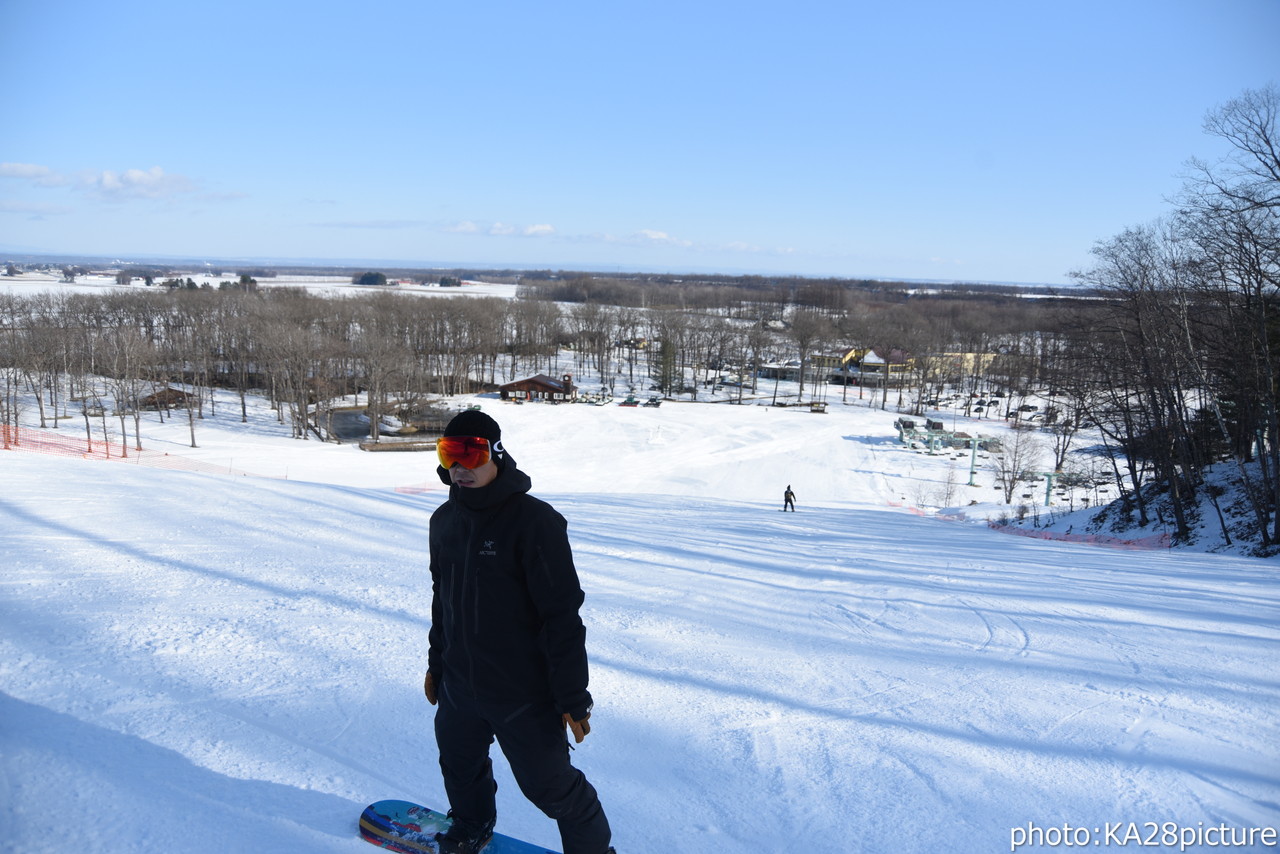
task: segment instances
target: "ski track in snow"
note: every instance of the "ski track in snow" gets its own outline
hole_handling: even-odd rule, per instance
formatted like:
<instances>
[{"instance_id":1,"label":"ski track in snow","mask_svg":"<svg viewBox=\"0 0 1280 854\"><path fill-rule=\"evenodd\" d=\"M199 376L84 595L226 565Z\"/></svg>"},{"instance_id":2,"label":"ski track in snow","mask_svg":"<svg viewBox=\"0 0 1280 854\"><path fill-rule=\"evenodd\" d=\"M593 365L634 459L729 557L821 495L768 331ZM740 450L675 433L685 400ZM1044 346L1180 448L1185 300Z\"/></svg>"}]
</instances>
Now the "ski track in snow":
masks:
<instances>
[{"instance_id":1,"label":"ski track in snow","mask_svg":"<svg viewBox=\"0 0 1280 854\"><path fill-rule=\"evenodd\" d=\"M1280 575L1275 562L1168 552L1126 552L1018 538L894 511L905 472L931 463L894 449L887 415L860 409L818 417L751 407L501 407L485 397L535 490L566 515L583 584L596 709L592 734L573 756L599 789L621 852L980 852L1008 850L1010 827L1138 821L1274 826L1280 818ZM425 553L426 520L445 495L424 455L378 454L287 440L220 422L200 426L200 458L289 480L208 475L17 453L1 455L0 530L8 565L0 587L0 851L367 851L354 822L366 802L396 796L444 807L429 708L420 694L431 598ZM554 848L555 826L525 801L499 758L500 831ZM177 455L188 425L151 426ZM786 482L799 492L800 513L777 513ZM51 831L50 811L77 819Z\"/></svg>"}]
</instances>

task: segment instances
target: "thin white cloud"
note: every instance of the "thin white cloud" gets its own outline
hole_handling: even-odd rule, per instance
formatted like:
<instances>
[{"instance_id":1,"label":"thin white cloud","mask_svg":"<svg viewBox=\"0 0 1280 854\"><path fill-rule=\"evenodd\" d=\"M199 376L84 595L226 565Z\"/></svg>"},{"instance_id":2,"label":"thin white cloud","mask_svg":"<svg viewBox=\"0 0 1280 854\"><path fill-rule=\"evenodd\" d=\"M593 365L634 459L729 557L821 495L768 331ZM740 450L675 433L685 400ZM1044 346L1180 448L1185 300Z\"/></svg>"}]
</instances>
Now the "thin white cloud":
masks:
<instances>
[{"instance_id":1,"label":"thin white cloud","mask_svg":"<svg viewBox=\"0 0 1280 854\"><path fill-rule=\"evenodd\" d=\"M552 224L542 223L523 226L499 221L486 224L468 220L439 224L437 228L442 232L452 234L482 234L499 237L515 236L528 237L545 237L557 234L557 230Z\"/></svg>"},{"instance_id":2,"label":"thin white cloud","mask_svg":"<svg viewBox=\"0 0 1280 854\"><path fill-rule=\"evenodd\" d=\"M0 200L0 213L23 214L29 214L34 220L50 215L59 215L71 212L71 208L59 205L10 201L6 200Z\"/></svg>"},{"instance_id":3,"label":"thin white cloud","mask_svg":"<svg viewBox=\"0 0 1280 854\"><path fill-rule=\"evenodd\" d=\"M250 194L242 191L227 191L229 192L211 193L205 193L198 197L202 200L213 202L232 202L241 200L251 198Z\"/></svg>"},{"instance_id":4,"label":"thin white cloud","mask_svg":"<svg viewBox=\"0 0 1280 854\"><path fill-rule=\"evenodd\" d=\"M732 241L721 244L704 243L675 236L669 232L658 229L641 229L626 235L619 235L607 232L599 232L558 235L563 242L578 244L603 244L611 246L656 249L673 249L684 250L701 255L721 254L725 253L758 256L794 256L798 251L792 247L767 248L747 241Z\"/></svg>"},{"instance_id":5,"label":"thin white cloud","mask_svg":"<svg viewBox=\"0 0 1280 854\"><path fill-rule=\"evenodd\" d=\"M343 229L395 230L421 227L425 223L414 220L350 220L344 221L316 222L311 224L313 227Z\"/></svg>"},{"instance_id":6,"label":"thin white cloud","mask_svg":"<svg viewBox=\"0 0 1280 854\"><path fill-rule=\"evenodd\" d=\"M105 170L83 176L81 187L95 196L111 201L117 201L137 199L162 199L194 191L193 183L183 175L166 173L160 166L154 166L149 169L128 169L120 172Z\"/></svg>"},{"instance_id":7,"label":"thin white cloud","mask_svg":"<svg viewBox=\"0 0 1280 854\"><path fill-rule=\"evenodd\" d=\"M161 166L154 166L149 169L102 170L81 172L73 178L40 164L5 162L0 164L0 177L24 181L36 186L48 188L71 186L86 194L109 201L119 201L135 199L162 199L196 191L195 183L185 176L166 172ZM229 194L227 198L234 198L239 194ZM216 200L218 196L207 196Z\"/></svg>"},{"instance_id":8,"label":"thin white cloud","mask_svg":"<svg viewBox=\"0 0 1280 854\"><path fill-rule=\"evenodd\" d=\"M42 187L57 187L66 185L68 181L65 177L46 166L34 164L5 162L0 164L0 177L24 180Z\"/></svg>"},{"instance_id":9,"label":"thin white cloud","mask_svg":"<svg viewBox=\"0 0 1280 854\"><path fill-rule=\"evenodd\" d=\"M691 248L695 245L692 241L674 238L666 232L648 229L641 229L636 236L643 242L686 248Z\"/></svg>"},{"instance_id":10,"label":"thin white cloud","mask_svg":"<svg viewBox=\"0 0 1280 854\"><path fill-rule=\"evenodd\" d=\"M554 237L561 242L577 244L604 244L608 245L689 250L696 253L728 252L737 254L782 256L794 254L796 250L790 247L768 248L745 241L733 241L723 244L701 243L673 235L661 229L643 228L626 235L603 232L563 234L551 224L543 223L523 226L501 221L485 222L463 220L436 225L439 231L451 234L471 234L495 237Z\"/></svg>"}]
</instances>

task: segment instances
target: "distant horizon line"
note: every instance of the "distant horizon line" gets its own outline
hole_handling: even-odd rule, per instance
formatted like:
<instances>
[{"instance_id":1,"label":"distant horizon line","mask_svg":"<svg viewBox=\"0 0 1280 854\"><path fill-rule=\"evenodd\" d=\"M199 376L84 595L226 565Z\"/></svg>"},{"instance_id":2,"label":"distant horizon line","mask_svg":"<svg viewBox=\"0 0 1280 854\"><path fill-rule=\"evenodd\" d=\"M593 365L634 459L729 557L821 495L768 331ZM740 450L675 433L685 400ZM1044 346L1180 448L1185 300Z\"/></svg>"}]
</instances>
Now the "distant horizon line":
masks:
<instances>
[{"instance_id":1,"label":"distant horizon line","mask_svg":"<svg viewBox=\"0 0 1280 854\"><path fill-rule=\"evenodd\" d=\"M182 263L198 267L220 265L290 266L313 269L332 268L347 270L382 267L394 270L448 271L457 270L496 271L549 271L630 274L649 274L669 276L695 275L781 277L818 280L833 279L947 285L992 285L1010 287L1055 288L1078 288L1072 283L1036 282L988 279L937 278L873 275L816 274L741 269L687 268L681 270L639 265L606 264L566 265L523 263L452 263L383 259L351 258L327 259L274 256L243 256L237 257L139 254L130 259L117 255L87 253L16 250L0 247L0 251L11 255L3 260L8 264L24 258L71 261L93 261L117 264Z\"/></svg>"}]
</instances>

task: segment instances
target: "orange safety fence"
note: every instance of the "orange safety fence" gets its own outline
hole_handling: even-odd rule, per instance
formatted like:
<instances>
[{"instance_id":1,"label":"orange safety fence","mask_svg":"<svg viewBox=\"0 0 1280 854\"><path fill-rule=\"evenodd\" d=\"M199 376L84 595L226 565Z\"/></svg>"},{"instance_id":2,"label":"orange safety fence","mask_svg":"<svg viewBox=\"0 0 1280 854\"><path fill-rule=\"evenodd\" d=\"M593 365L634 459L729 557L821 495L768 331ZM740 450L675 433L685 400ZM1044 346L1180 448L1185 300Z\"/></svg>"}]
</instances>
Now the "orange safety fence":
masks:
<instances>
[{"instance_id":1,"label":"orange safety fence","mask_svg":"<svg viewBox=\"0 0 1280 854\"><path fill-rule=\"evenodd\" d=\"M70 429L50 430L0 425L0 450L12 451L89 459L117 461L173 470L258 477L262 476L225 466L149 449L139 450L130 444L111 439L105 440L98 436L88 437L82 432Z\"/></svg>"},{"instance_id":2,"label":"orange safety fence","mask_svg":"<svg viewBox=\"0 0 1280 854\"><path fill-rule=\"evenodd\" d=\"M70 429L41 429L0 425L0 450L114 461L170 470L278 479L287 479L277 475L262 475L172 453L147 449L140 450L112 439L109 443L96 435L90 441L83 432ZM394 487L397 494L422 495L443 489L439 484L427 483Z\"/></svg>"},{"instance_id":3,"label":"orange safety fence","mask_svg":"<svg viewBox=\"0 0 1280 854\"><path fill-rule=\"evenodd\" d=\"M122 442L111 440L104 441L101 437L90 438L82 431L71 429L44 430L5 424L0 426L0 449L66 456L109 458L122 457L131 452Z\"/></svg>"},{"instance_id":4,"label":"orange safety fence","mask_svg":"<svg viewBox=\"0 0 1280 854\"><path fill-rule=\"evenodd\" d=\"M1098 534L1084 534L1043 529L1030 529L1015 525L1002 524L988 520L986 524L989 529L1002 533L1038 539L1094 545L1125 550L1151 550L1168 549L1172 547L1172 537L1166 533L1130 538L1124 538ZM953 510L932 513L898 502L889 501L889 506L903 508L910 513L943 521L962 522L968 520L965 512Z\"/></svg>"},{"instance_id":5,"label":"orange safety fence","mask_svg":"<svg viewBox=\"0 0 1280 854\"><path fill-rule=\"evenodd\" d=\"M1134 538L1123 538L1097 534L1079 534L1070 532L1030 529L1009 525L1002 525L995 523L987 523L990 528L999 532L1032 538L1095 545L1127 550L1154 550L1171 548L1173 543L1171 536L1166 533Z\"/></svg>"}]
</instances>

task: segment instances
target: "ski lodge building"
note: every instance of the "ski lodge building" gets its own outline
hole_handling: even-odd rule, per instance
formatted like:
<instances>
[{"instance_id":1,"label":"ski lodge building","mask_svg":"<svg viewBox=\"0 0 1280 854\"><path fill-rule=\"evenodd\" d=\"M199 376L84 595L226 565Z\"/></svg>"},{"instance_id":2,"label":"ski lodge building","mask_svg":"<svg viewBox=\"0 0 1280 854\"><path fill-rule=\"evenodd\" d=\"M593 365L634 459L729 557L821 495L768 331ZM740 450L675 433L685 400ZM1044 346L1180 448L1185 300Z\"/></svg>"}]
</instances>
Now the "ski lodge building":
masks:
<instances>
[{"instance_id":1,"label":"ski lodge building","mask_svg":"<svg viewBox=\"0 0 1280 854\"><path fill-rule=\"evenodd\" d=\"M577 389L573 383L571 374L564 374L559 381L544 374L540 374L499 386L501 400L568 402L576 400Z\"/></svg>"}]
</instances>

